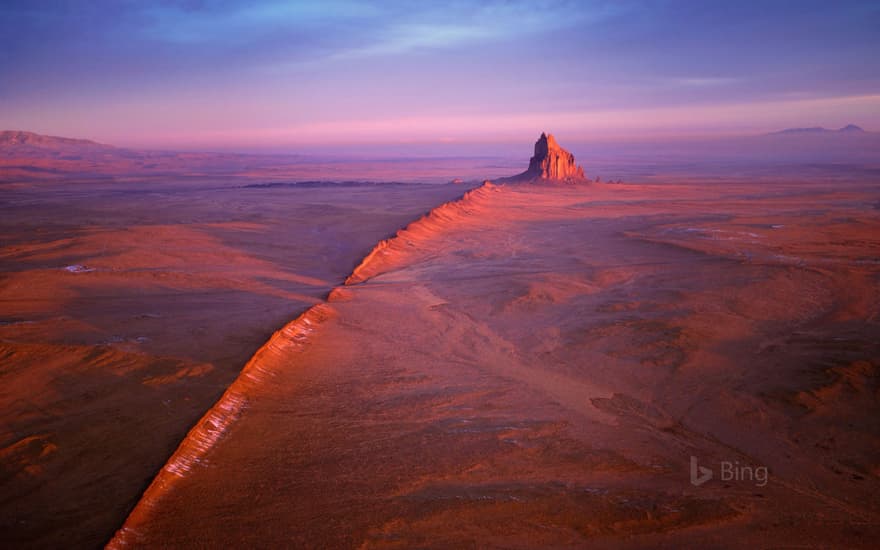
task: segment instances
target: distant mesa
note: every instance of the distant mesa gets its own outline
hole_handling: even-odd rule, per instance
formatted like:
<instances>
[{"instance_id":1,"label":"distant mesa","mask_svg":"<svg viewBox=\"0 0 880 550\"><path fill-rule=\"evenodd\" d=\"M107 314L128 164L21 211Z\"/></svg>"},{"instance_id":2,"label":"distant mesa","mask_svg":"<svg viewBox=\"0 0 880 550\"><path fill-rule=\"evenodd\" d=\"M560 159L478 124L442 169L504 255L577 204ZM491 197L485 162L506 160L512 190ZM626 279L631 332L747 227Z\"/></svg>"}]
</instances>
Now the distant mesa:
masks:
<instances>
[{"instance_id":1,"label":"distant mesa","mask_svg":"<svg viewBox=\"0 0 880 550\"><path fill-rule=\"evenodd\" d=\"M110 147L90 140L59 137L43 135L27 131L9 130L4 131L0 131L0 146L24 146L53 148L61 146L71 147L72 146L96 148L103 148Z\"/></svg>"},{"instance_id":2,"label":"distant mesa","mask_svg":"<svg viewBox=\"0 0 880 550\"><path fill-rule=\"evenodd\" d=\"M543 133L535 144L534 155L530 160L528 169L521 174L498 181L519 182L534 182L549 181L575 183L585 182L586 178L582 167L576 164L574 155L559 146L552 134Z\"/></svg>"},{"instance_id":3,"label":"distant mesa","mask_svg":"<svg viewBox=\"0 0 880 550\"><path fill-rule=\"evenodd\" d=\"M790 128L775 132L768 135L783 135L826 134L845 133L852 134L866 132L860 127L854 124L850 124L836 130L827 129L823 127Z\"/></svg>"}]
</instances>

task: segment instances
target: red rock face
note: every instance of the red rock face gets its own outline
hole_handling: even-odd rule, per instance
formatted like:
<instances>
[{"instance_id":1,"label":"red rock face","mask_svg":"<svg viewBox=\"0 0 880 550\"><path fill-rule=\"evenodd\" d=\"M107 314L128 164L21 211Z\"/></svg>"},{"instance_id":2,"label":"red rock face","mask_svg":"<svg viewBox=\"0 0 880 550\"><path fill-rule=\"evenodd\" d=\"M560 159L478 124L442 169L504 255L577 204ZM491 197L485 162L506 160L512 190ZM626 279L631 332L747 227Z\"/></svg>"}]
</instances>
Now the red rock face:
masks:
<instances>
[{"instance_id":1,"label":"red rock face","mask_svg":"<svg viewBox=\"0 0 880 550\"><path fill-rule=\"evenodd\" d=\"M522 179L563 180L576 180L585 178L583 168L575 163L574 155L559 146L552 134L548 135L543 133L535 145L535 154L530 160L529 169L519 177Z\"/></svg>"}]
</instances>

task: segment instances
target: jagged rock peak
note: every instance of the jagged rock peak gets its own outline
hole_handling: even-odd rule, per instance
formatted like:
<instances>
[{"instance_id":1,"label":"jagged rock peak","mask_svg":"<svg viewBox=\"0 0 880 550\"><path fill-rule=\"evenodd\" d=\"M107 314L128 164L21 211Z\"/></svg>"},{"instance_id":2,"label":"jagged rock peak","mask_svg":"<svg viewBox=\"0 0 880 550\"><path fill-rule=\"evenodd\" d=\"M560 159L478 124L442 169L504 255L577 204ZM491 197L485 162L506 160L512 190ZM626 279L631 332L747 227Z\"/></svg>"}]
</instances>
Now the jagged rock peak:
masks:
<instances>
[{"instance_id":1,"label":"jagged rock peak","mask_svg":"<svg viewBox=\"0 0 880 550\"><path fill-rule=\"evenodd\" d=\"M530 160L528 170L516 178L520 180L541 180L570 181L585 180L584 169L576 164L574 156L559 145L552 134L543 133L535 144L534 155Z\"/></svg>"}]
</instances>

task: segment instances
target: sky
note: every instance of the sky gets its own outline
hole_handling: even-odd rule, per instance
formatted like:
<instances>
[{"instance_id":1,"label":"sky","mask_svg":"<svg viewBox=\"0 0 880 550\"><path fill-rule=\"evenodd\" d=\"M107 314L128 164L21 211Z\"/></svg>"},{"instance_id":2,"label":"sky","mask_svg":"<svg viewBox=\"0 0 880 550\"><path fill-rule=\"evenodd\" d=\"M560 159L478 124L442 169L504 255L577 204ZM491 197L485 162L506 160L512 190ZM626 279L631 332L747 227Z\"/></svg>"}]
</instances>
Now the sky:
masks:
<instances>
[{"instance_id":1,"label":"sky","mask_svg":"<svg viewBox=\"0 0 880 550\"><path fill-rule=\"evenodd\" d=\"M880 131L880 1L692 1L636 0L401 2L247 0L201 1L80 1L3 0L0 4L0 127L88 139L130 147L289 152L366 147L473 145L475 151L496 143L531 142L544 129L572 141L643 140L750 134L801 126L839 127L851 123Z\"/></svg>"}]
</instances>

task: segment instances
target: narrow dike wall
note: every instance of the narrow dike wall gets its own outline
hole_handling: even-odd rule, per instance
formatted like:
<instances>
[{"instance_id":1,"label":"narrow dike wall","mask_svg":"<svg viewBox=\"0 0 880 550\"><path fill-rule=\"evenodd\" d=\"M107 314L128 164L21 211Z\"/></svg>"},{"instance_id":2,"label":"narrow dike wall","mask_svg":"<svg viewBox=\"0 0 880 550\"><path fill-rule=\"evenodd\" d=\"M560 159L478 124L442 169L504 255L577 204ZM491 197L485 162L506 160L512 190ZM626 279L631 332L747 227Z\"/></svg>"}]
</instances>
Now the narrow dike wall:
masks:
<instances>
[{"instance_id":1,"label":"narrow dike wall","mask_svg":"<svg viewBox=\"0 0 880 550\"><path fill-rule=\"evenodd\" d=\"M413 243L438 234L444 228L477 211L483 200L499 188L488 181L484 184L465 193L461 198L443 204L433 209L427 214L397 232L394 237L380 241L353 271L343 284L348 285L359 284L383 273L387 272L404 263L406 255Z\"/></svg>"},{"instance_id":2,"label":"narrow dike wall","mask_svg":"<svg viewBox=\"0 0 880 550\"><path fill-rule=\"evenodd\" d=\"M247 407L249 390L272 376L282 362L289 359L290 353L303 348L309 336L322 323L333 316L334 312L329 305L322 303L314 306L273 334L245 365L241 372L220 398L192 428L146 490L122 526L107 545L111 550L145 543L139 531L139 526L147 522L162 497L199 464L207 452L219 441Z\"/></svg>"},{"instance_id":3,"label":"narrow dike wall","mask_svg":"<svg viewBox=\"0 0 880 550\"><path fill-rule=\"evenodd\" d=\"M191 429L146 490L124 523L107 545L107 549L117 549L146 544L139 527L148 522L164 494L170 491L178 481L187 475L202 461L206 454L225 434L247 407L249 390L273 376L276 371L289 363L292 352L303 349L310 335L323 323L335 315L335 310L326 302L314 306L273 334L245 365L241 372L220 398ZM401 264L405 250L413 241L437 234L438 230L472 212L479 201L498 188L488 182L463 194L461 198L443 204L433 209L427 214L396 233L394 237L380 241L347 278L344 284L351 285L363 282ZM333 301L342 289L338 287L330 293L329 300Z\"/></svg>"}]
</instances>

